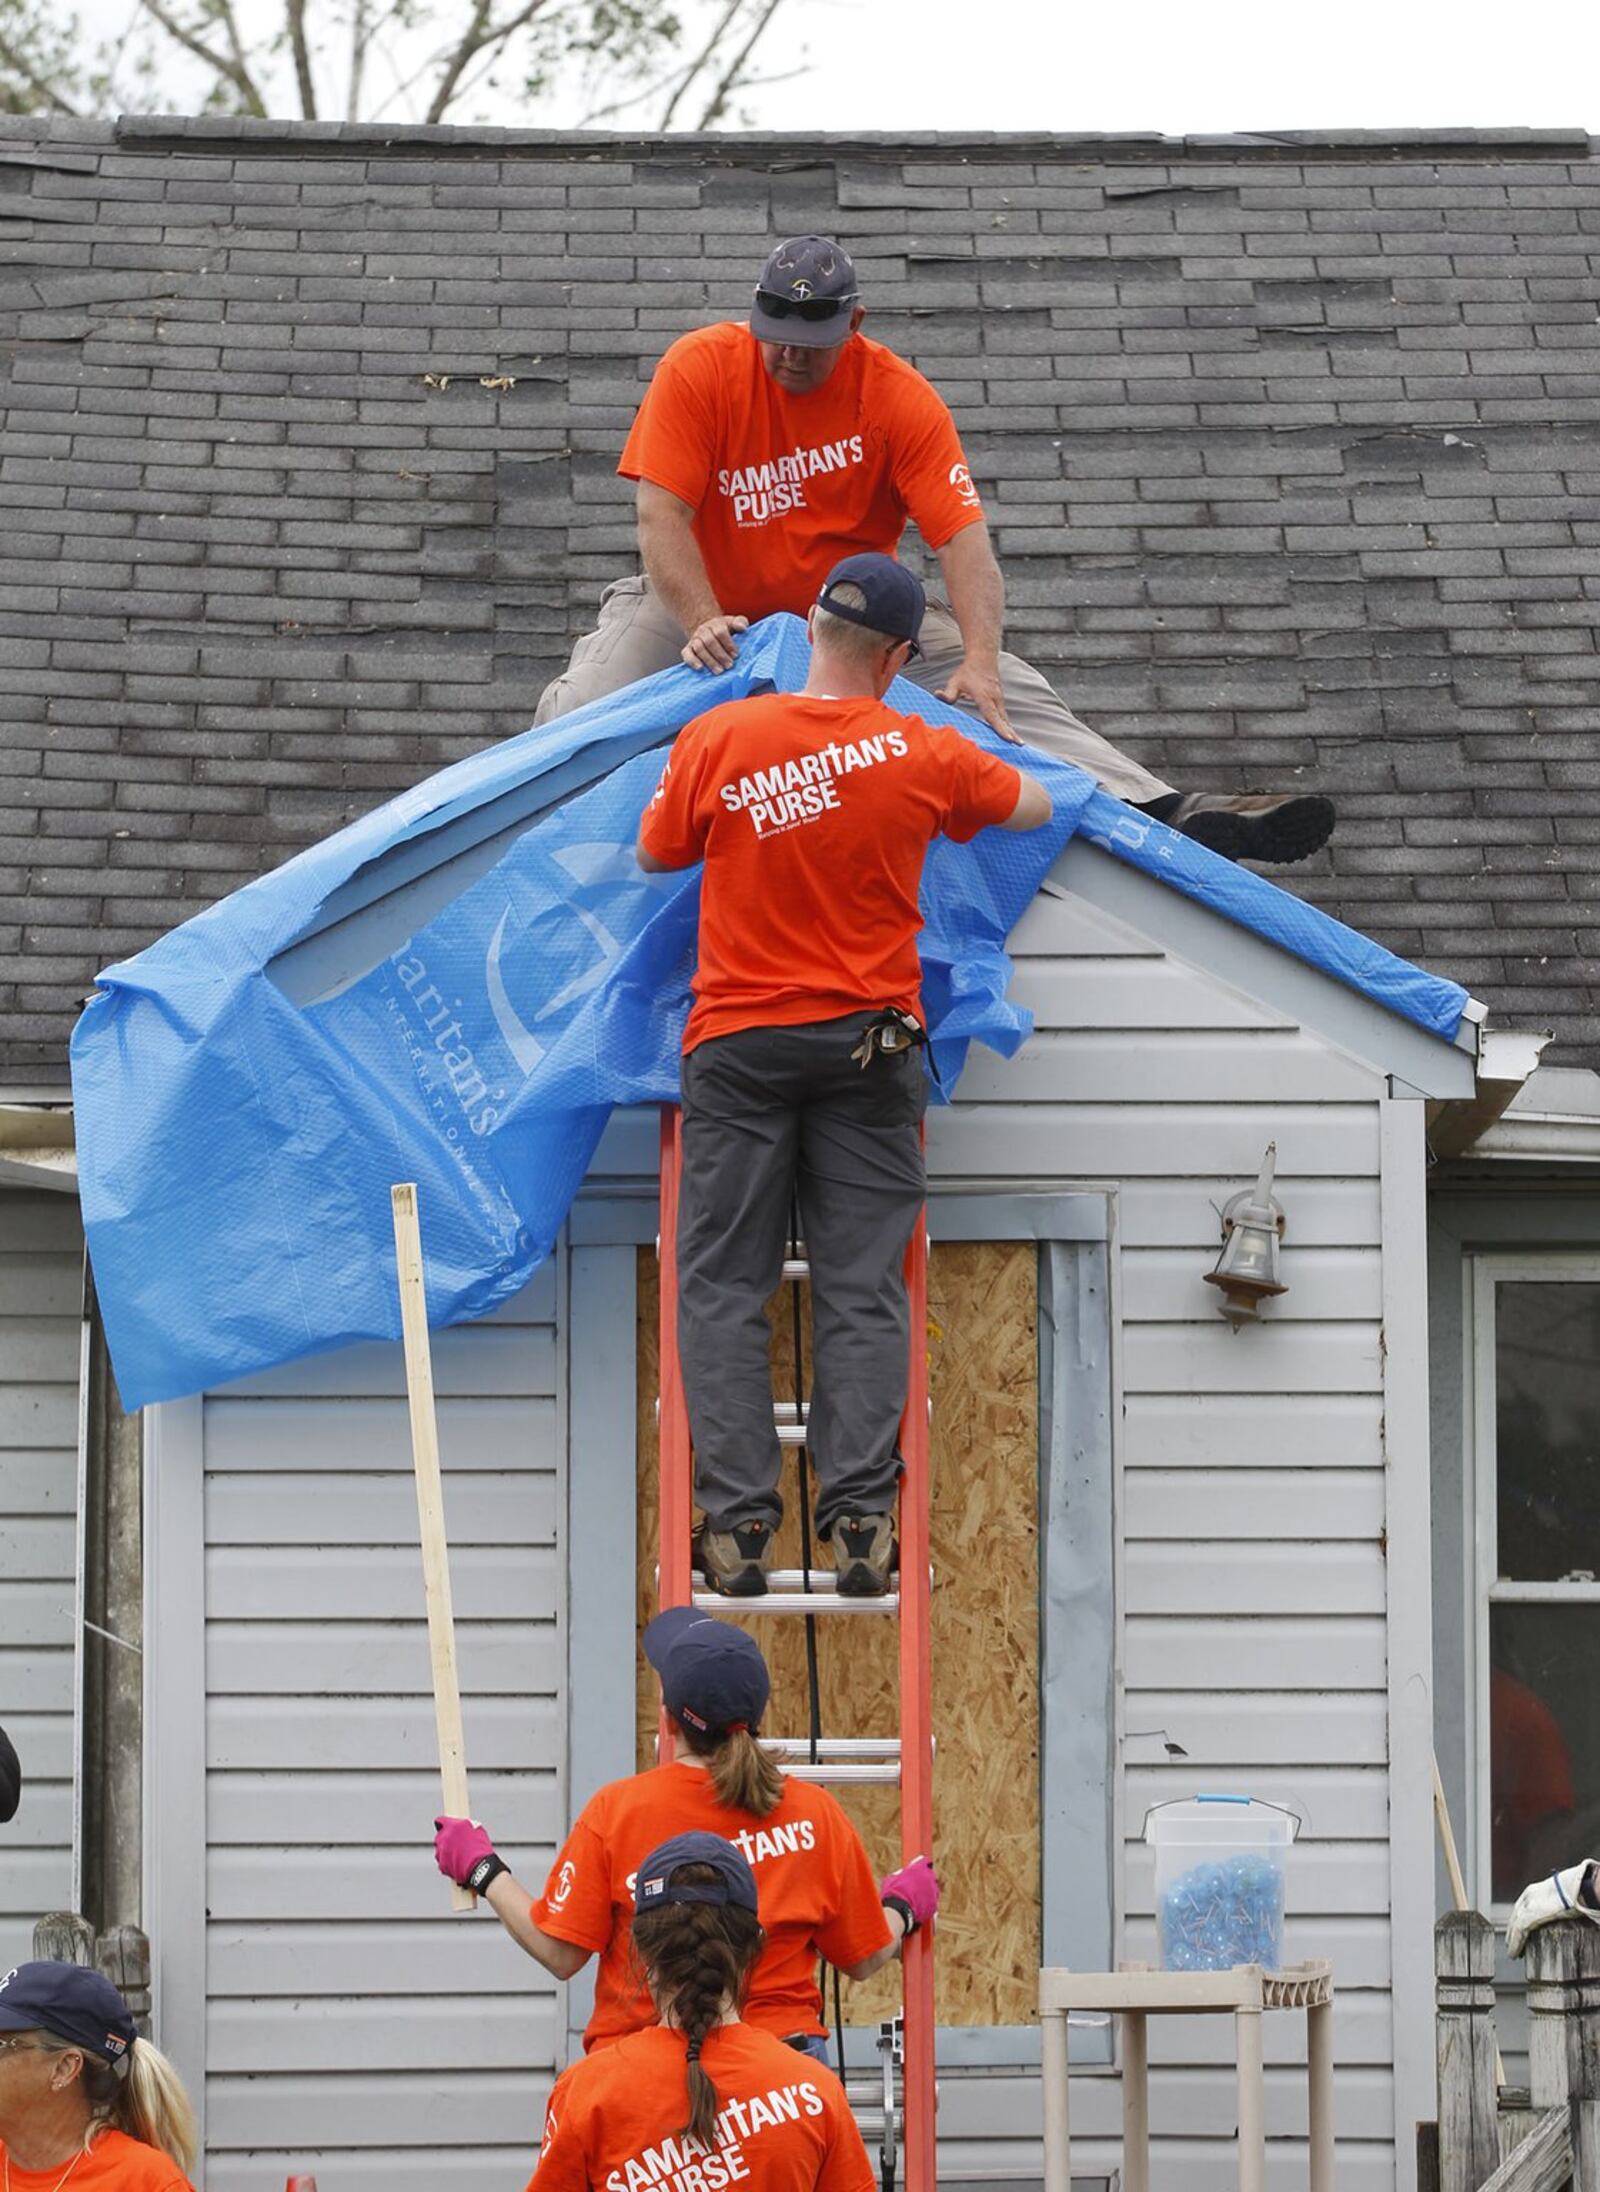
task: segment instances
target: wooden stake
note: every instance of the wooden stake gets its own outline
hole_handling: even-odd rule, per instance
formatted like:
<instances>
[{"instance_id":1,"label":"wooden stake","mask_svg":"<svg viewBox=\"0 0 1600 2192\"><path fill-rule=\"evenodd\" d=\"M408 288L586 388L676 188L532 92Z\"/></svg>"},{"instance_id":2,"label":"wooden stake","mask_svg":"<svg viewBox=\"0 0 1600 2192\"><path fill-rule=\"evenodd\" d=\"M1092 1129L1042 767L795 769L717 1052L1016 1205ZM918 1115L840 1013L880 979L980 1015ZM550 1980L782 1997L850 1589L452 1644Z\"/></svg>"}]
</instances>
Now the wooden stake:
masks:
<instances>
[{"instance_id":1,"label":"wooden stake","mask_svg":"<svg viewBox=\"0 0 1600 2192\"><path fill-rule=\"evenodd\" d=\"M412 1182L392 1186L393 1219L427 1615L444 1813L457 1817L470 1817L443 1501L416 1188ZM472 1911L478 1898L468 1889L451 1882L451 1906L458 1911Z\"/></svg>"},{"instance_id":2,"label":"wooden stake","mask_svg":"<svg viewBox=\"0 0 1600 2192\"><path fill-rule=\"evenodd\" d=\"M1432 1761L1433 1791L1434 1808L1455 1910L1466 1911L1470 1906L1436 1754Z\"/></svg>"},{"instance_id":3,"label":"wooden stake","mask_svg":"<svg viewBox=\"0 0 1600 2192\"><path fill-rule=\"evenodd\" d=\"M1435 1814L1455 1909L1458 1913L1469 1911L1470 1905L1436 1753L1432 1757L1433 1794ZM1503 2058L1497 2044L1495 2048L1495 2083L1497 2089L1506 2083Z\"/></svg>"}]
</instances>

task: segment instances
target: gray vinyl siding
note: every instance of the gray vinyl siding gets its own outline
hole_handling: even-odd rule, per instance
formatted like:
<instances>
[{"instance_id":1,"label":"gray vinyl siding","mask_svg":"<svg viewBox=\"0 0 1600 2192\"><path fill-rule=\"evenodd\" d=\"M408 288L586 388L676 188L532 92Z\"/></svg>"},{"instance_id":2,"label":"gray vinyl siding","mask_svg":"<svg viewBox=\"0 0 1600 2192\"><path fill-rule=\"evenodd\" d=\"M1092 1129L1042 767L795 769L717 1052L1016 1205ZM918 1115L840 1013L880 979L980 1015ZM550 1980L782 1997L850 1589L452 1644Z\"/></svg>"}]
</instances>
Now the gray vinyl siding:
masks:
<instances>
[{"instance_id":1,"label":"gray vinyl siding","mask_svg":"<svg viewBox=\"0 0 1600 2192\"><path fill-rule=\"evenodd\" d=\"M16 1747L24 1774L24 1797L15 1820L0 1829L0 1970L31 1954L32 1925L42 1913L70 1906L72 1886L75 1568L79 1370L83 1244L75 1199L59 1193L0 1189L0 1719Z\"/></svg>"},{"instance_id":2,"label":"gray vinyl siding","mask_svg":"<svg viewBox=\"0 0 1600 2192\"><path fill-rule=\"evenodd\" d=\"M1380 1153L1380 1074L1076 899L1044 895L1014 931L1015 996L1035 1010L1038 1031L1013 1062L975 1050L954 1111L935 1119L929 1149L935 1174L1019 1172L1113 1186L1122 1404L1119 1481L1125 1956L1154 1959L1153 1877L1141 1830L1148 1805L1201 1789L1238 1790L1292 1803L1308 1821L1292 1876L1286 1957L1330 1956L1335 1961L1340 2185L1361 2192L1394 2185L1388 1818ZM1231 2021L1159 2019L1150 2034L1156 2174L1193 2192L1223 2192L1237 2181ZM1203 1279L1218 1252L1217 1206L1253 1175L1273 1138L1289 1225L1283 1270L1290 1289L1256 1329L1230 1334ZM941 2118L941 2177L1037 2176L1039 2106L1032 2080L947 2080ZM1304 2181L1304 2082L1301 2019L1267 2020L1269 2180ZM1089 2073L1077 2079L1075 2168L1109 2174L1120 2151L1117 2081Z\"/></svg>"},{"instance_id":3,"label":"gray vinyl siding","mask_svg":"<svg viewBox=\"0 0 1600 2192\"><path fill-rule=\"evenodd\" d=\"M450 2184L464 2192L511 2192L525 2182L557 2053L553 1984L507 1942L488 1911L453 1918L429 1846L440 1797L403 1369L398 1346L344 1350L207 1396L201 1411L204 1481L205 2106L208 2192L279 2192L290 2171L310 2168L342 2192ZM561 1516L565 1438L557 1269L547 1267L524 1296L487 1323L434 1335L434 1362L472 1805L537 1878L565 1825Z\"/></svg>"}]
</instances>

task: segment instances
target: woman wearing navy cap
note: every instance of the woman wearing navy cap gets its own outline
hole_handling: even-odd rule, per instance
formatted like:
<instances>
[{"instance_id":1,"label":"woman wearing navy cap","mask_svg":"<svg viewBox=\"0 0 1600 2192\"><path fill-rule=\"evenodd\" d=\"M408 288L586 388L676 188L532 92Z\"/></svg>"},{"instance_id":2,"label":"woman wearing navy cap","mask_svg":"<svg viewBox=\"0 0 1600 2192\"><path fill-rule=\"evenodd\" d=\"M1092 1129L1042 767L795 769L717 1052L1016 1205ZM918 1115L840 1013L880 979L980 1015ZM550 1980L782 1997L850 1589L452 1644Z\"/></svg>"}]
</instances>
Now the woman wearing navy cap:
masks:
<instances>
[{"instance_id":1,"label":"woman wearing navy cap","mask_svg":"<svg viewBox=\"0 0 1600 2192\"><path fill-rule=\"evenodd\" d=\"M819 1956L853 1979L866 1979L899 1953L901 1942L937 1911L938 1893L931 1865L922 1858L876 1885L860 1835L828 1790L785 1776L757 1739L771 1686L766 1663L752 1637L733 1624L680 1607L657 1615L644 1632L644 1652L659 1675L674 1744L673 1760L602 1788L582 1809L537 1899L513 1878L484 1830L471 1820L437 1819L436 1860L447 1876L485 1896L512 1938L557 1978L569 1978L595 1953L600 1959L586 2050L614 2041L654 2021L655 2010L630 1953L637 1868L665 1833L712 1832L734 1843L755 1873L765 1943L752 1975L744 2013L746 2021L825 2061L825 2033L814 1967Z\"/></svg>"},{"instance_id":2,"label":"woman wearing navy cap","mask_svg":"<svg viewBox=\"0 0 1600 2192\"><path fill-rule=\"evenodd\" d=\"M192 2192L186 2172L193 2164L197 2132L195 2114L172 2065L152 2044L138 2036L131 2013L117 1989L98 1972L76 1965L36 1960L13 1968L0 1982L0 2184L9 2192Z\"/></svg>"},{"instance_id":3,"label":"woman wearing navy cap","mask_svg":"<svg viewBox=\"0 0 1600 2192\"><path fill-rule=\"evenodd\" d=\"M694 2182L706 2192L744 2183L761 2192L872 2192L876 2180L842 2088L832 2074L740 2018L740 2004L763 1944L754 1872L737 1847L713 1834L693 1832L674 1837L644 1856L638 1872L638 1907L631 1924L632 1949L644 1972L660 2021L569 2067L550 2094L540 2158L528 2192L578 2192L625 2183Z\"/></svg>"}]
</instances>

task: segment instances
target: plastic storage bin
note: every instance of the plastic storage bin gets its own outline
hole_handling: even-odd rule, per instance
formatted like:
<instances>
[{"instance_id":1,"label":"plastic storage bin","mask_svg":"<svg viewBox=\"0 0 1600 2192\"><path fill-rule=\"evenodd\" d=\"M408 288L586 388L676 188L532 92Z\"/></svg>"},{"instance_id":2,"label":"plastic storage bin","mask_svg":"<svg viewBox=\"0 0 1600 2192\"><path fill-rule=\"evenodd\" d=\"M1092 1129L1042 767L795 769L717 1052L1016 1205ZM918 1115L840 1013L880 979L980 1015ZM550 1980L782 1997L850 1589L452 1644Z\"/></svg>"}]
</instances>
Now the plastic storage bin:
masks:
<instances>
[{"instance_id":1,"label":"plastic storage bin","mask_svg":"<svg viewBox=\"0 0 1600 2192\"><path fill-rule=\"evenodd\" d=\"M1259 1964L1271 1971L1281 1968L1287 1856L1301 1821L1293 1812L1248 1796L1203 1794L1153 1807L1146 1815L1145 1837L1155 1850L1155 1899L1161 1968L1176 1971L1225 1969L1237 1964Z\"/></svg>"}]
</instances>

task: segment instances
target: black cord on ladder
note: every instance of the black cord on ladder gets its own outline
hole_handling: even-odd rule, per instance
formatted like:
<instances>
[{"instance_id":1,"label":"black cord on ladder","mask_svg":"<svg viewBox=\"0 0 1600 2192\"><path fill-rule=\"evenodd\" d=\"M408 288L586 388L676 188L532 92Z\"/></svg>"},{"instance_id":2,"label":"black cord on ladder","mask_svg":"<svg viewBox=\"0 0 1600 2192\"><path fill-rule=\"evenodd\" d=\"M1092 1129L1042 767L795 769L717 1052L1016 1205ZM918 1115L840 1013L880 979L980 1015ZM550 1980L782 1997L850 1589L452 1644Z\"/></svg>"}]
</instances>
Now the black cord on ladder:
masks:
<instances>
[{"instance_id":1,"label":"black cord on ladder","mask_svg":"<svg viewBox=\"0 0 1600 2192\"><path fill-rule=\"evenodd\" d=\"M793 1355L793 1383L795 1419L801 1437L798 1445L802 1580L802 1590L809 1595L812 1588L813 1548L810 1506L809 1449L805 1441L803 1333L799 1278L791 1280ZM815 1615L808 1613L805 1618L809 1721L809 1759L814 1766L818 1761L821 1730L820 1679ZM791 1204L790 1244L794 1260L799 1260L800 1235L797 1197Z\"/></svg>"}]
</instances>

